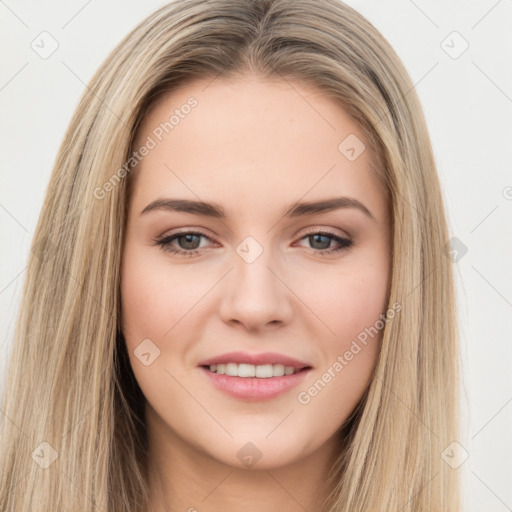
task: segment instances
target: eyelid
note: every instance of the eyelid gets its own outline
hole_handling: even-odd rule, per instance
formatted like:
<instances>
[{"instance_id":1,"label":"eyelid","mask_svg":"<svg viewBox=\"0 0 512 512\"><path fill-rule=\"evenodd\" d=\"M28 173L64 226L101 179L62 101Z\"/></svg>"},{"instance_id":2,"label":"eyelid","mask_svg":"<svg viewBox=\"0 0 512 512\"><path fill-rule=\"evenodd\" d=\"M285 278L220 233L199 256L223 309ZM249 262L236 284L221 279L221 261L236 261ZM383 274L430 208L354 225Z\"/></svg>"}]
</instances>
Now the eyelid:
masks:
<instances>
[{"instance_id":1,"label":"eyelid","mask_svg":"<svg viewBox=\"0 0 512 512\"><path fill-rule=\"evenodd\" d=\"M208 230L204 228L186 227L188 228L177 228L174 230L169 230L165 231L162 235L155 237L154 242L159 241L171 238L172 237L176 237L180 235L184 235L191 234L201 236L207 239L211 242L214 242L214 236L207 233Z\"/></svg>"},{"instance_id":2,"label":"eyelid","mask_svg":"<svg viewBox=\"0 0 512 512\"><path fill-rule=\"evenodd\" d=\"M338 228L326 227L319 227L316 223L313 228L308 226L298 231L294 236L295 237L303 238L308 235L316 233L326 233L335 237L348 239L352 239L352 237L349 233ZM182 228L176 228L176 231L172 230L164 232L164 234L155 238L159 240L182 234L195 234L203 236L213 242L214 235L207 234L208 229L200 227L190 227ZM335 229L342 232L340 234L333 231ZM299 235L303 230L304 231L303 235Z\"/></svg>"},{"instance_id":3,"label":"eyelid","mask_svg":"<svg viewBox=\"0 0 512 512\"><path fill-rule=\"evenodd\" d=\"M310 235L316 233L325 233L339 238L352 239L352 236L347 232L338 228L323 226L317 227L320 225L316 224L314 226L303 228L305 233L301 235L297 234L301 239L305 236ZM303 232L301 230L299 233Z\"/></svg>"}]
</instances>

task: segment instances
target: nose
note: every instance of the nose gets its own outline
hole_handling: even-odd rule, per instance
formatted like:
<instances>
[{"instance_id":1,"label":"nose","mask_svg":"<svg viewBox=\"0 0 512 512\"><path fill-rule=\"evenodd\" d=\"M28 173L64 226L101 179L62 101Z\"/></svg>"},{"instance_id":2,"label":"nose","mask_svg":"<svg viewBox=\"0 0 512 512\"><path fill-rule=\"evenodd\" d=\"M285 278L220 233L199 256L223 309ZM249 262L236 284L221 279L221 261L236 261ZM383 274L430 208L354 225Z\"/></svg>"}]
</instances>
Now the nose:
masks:
<instances>
[{"instance_id":1,"label":"nose","mask_svg":"<svg viewBox=\"0 0 512 512\"><path fill-rule=\"evenodd\" d=\"M255 261L247 262L234 252L233 259L234 268L227 276L220 307L220 315L223 321L234 326L241 325L250 331L276 329L290 322L292 315L292 306L291 301L293 294L286 285L285 272L280 271L280 267L267 255L268 251L264 251Z\"/></svg>"}]
</instances>

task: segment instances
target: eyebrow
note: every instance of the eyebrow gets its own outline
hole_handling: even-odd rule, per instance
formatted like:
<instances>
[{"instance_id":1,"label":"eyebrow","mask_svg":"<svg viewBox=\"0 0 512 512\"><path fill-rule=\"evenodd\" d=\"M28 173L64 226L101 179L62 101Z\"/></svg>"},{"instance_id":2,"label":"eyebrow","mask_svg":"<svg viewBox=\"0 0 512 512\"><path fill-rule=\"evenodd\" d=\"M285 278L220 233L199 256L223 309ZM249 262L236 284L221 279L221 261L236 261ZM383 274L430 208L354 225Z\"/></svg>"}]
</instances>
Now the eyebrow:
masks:
<instances>
[{"instance_id":1,"label":"eyebrow","mask_svg":"<svg viewBox=\"0 0 512 512\"><path fill-rule=\"evenodd\" d=\"M214 218L225 219L227 216L223 207L217 203L200 201L187 199L180 199L162 198L153 201L146 206L139 214L142 215L156 210L160 210L182 212ZM345 208L356 208L375 221L375 218L365 205L353 198L342 196L314 202L298 202L294 203L284 212L283 217L289 217L310 216L335 210Z\"/></svg>"}]
</instances>

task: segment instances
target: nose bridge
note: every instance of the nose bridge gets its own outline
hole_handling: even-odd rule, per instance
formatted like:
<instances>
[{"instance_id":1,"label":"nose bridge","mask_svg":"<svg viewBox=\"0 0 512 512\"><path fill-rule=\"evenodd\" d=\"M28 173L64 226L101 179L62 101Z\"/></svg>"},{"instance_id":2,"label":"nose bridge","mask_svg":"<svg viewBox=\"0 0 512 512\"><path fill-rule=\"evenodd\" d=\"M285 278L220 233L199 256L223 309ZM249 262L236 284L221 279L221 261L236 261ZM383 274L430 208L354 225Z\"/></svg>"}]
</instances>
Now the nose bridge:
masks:
<instances>
[{"instance_id":1,"label":"nose bridge","mask_svg":"<svg viewBox=\"0 0 512 512\"><path fill-rule=\"evenodd\" d=\"M288 322L291 312L287 289L275 274L279 275L279 258L274 257L270 248L265 246L253 237L249 235L236 247L232 262L234 267L228 281L229 290L224 295L222 302L221 314L225 321L237 321L251 328L255 328L273 322Z\"/></svg>"},{"instance_id":2,"label":"nose bridge","mask_svg":"<svg viewBox=\"0 0 512 512\"><path fill-rule=\"evenodd\" d=\"M261 299L265 299L265 303L269 305L277 298L276 294L280 293L278 283L276 278L269 268L276 266L277 259L272 253L271 248L268 243L265 246L252 236L248 236L237 246L235 251L237 256L234 262L235 268L234 277L235 285L239 298L247 294L247 298L256 303Z\"/></svg>"}]
</instances>

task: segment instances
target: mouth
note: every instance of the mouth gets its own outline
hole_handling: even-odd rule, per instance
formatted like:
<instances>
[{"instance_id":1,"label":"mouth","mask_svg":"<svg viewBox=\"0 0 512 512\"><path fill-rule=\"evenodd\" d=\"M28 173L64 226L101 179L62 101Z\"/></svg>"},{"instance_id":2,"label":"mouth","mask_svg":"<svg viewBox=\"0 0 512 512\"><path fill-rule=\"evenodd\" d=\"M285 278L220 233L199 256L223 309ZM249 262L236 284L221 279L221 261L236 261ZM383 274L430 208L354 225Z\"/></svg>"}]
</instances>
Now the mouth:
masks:
<instances>
[{"instance_id":1,"label":"mouth","mask_svg":"<svg viewBox=\"0 0 512 512\"><path fill-rule=\"evenodd\" d=\"M244 363L231 363L206 365L200 366L213 374L224 375L232 377L246 378L267 379L293 375L300 372L311 369L310 366L297 367L291 366L286 366L282 364L270 364L256 365Z\"/></svg>"},{"instance_id":2,"label":"mouth","mask_svg":"<svg viewBox=\"0 0 512 512\"><path fill-rule=\"evenodd\" d=\"M243 351L236 351L218 355L206 360L199 362L198 367L207 379L208 383L218 390L231 397L249 402L267 400L286 393L303 381L309 372L313 370L312 366L305 362L288 355L275 352L268 352L255 354Z\"/></svg>"},{"instance_id":3,"label":"mouth","mask_svg":"<svg viewBox=\"0 0 512 512\"><path fill-rule=\"evenodd\" d=\"M312 369L311 365L300 368L288 367L281 365L258 365L227 363L228 364L203 365L199 368L206 378L208 383L217 390L230 397L245 402L261 402L272 399L285 394L301 384Z\"/></svg>"}]
</instances>

